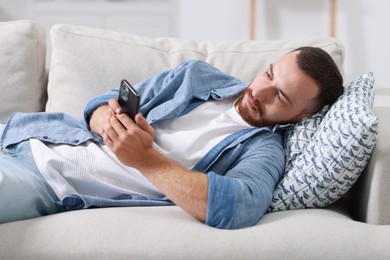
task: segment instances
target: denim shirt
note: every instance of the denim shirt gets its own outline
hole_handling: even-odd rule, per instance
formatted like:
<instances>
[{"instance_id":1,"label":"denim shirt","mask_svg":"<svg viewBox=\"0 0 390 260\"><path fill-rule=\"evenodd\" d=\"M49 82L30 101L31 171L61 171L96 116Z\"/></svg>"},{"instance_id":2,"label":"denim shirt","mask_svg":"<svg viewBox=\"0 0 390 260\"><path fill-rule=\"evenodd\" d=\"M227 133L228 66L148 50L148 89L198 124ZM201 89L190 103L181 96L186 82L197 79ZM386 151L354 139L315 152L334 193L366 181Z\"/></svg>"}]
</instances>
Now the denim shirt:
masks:
<instances>
[{"instance_id":1,"label":"denim shirt","mask_svg":"<svg viewBox=\"0 0 390 260\"><path fill-rule=\"evenodd\" d=\"M208 177L208 203L206 224L214 227L231 229L251 226L257 223L265 213L271 202L273 191L281 176L284 166L284 154L279 125L260 128L249 128L233 133L214 147L194 166L193 170L204 172ZM240 94L249 85L235 78L225 74L203 61L187 61L173 69L159 74L134 86L141 95L140 111L151 125L161 120L176 118L187 113L208 100L222 100ZM79 121L64 113L17 113L12 115L6 125L0 140L0 145L2 149L32 138L36 138L47 143L78 145L90 140L101 142L102 138L91 132L88 126L89 117L96 108L110 99L118 97L118 89L108 92L90 101L85 108L83 121ZM157 199L130 195L120 199L105 199L87 196L80 194L71 194L61 202L70 209L91 207L122 206L171 205L169 198Z\"/></svg>"}]
</instances>

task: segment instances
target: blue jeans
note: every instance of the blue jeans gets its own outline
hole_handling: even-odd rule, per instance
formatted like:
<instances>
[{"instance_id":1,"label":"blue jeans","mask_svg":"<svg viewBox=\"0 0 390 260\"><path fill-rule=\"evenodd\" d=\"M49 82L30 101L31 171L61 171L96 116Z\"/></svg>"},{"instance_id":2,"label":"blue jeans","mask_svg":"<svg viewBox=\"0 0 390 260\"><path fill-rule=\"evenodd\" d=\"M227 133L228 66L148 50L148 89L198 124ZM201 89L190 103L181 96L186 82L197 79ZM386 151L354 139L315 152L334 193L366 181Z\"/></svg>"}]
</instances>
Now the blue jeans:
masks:
<instances>
[{"instance_id":1,"label":"blue jeans","mask_svg":"<svg viewBox=\"0 0 390 260\"><path fill-rule=\"evenodd\" d=\"M0 223L3 223L32 218L57 213L64 211L64 208L57 204L58 198L52 189L42 176L38 170L32 154L29 142L26 141L5 149L0 152ZM0 136L4 126L0 124Z\"/></svg>"}]
</instances>

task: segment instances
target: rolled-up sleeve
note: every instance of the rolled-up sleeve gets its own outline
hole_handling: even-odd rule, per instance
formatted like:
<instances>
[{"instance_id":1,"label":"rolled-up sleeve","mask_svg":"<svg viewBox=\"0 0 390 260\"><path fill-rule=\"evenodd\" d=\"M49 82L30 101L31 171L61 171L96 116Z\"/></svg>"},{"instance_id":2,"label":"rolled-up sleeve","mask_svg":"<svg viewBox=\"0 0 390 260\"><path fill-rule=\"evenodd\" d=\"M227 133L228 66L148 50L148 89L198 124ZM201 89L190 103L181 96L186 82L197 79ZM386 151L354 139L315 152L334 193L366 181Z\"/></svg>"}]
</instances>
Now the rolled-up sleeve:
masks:
<instances>
[{"instance_id":1,"label":"rolled-up sleeve","mask_svg":"<svg viewBox=\"0 0 390 260\"><path fill-rule=\"evenodd\" d=\"M84 123L88 126L90 117L95 109L100 106L107 103L109 99L113 98L117 98L119 93L118 89L114 89L104 93L104 94L93 99L88 102L84 110L84 115L83 119Z\"/></svg>"},{"instance_id":2,"label":"rolled-up sleeve","mask_svg":"<svg viewBox=\"0 0 390 260\"><path fill-rule=\"evenodd\" d=\"M224 175L213 171L208 172L208 204L206 224L217 228L230 229L242 228L252 226L260 220L267 210L271 202L274 189L279 180L284 168L284 152L280 140L271 136L264 138L259 147L259 140L252 143L248 143L237 160Z\"/></svg>"}]
</instances>

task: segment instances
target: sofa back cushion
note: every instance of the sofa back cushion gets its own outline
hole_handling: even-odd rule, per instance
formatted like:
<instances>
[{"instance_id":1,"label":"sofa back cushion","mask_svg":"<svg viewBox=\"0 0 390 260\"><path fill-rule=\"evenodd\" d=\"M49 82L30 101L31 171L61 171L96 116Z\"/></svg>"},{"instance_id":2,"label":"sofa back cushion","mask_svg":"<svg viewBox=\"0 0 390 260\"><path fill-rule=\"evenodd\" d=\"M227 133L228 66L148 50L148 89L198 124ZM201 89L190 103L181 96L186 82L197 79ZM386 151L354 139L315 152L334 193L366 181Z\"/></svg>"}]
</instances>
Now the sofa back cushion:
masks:
<instances>
[{"instance_id":1,"label":"sofa back cushion","mask_svg":"<svg viewBox=\"0 0 390 260\"><path fill-rule=\"evenodd\" d=\"M0 123L5 123L10 115L14 112L43 111L45 103L47 76L45 66L45 56L46 44L45 33L43 27L33 22L27 21L14 21L10 22L0 22L0 29L0 102L1 106L0 113Z\"/></svg>"},{"instance_id":2,"label":"sofa back cushion","mask_svg":"<svg viewBox=\"0 0 390 260\"><path fill-rule=\"evenodd\" d=\"M84 106L91 99L109 89L118 88L121 80L126 79L133 84L137 83L155 74L173 67L184 60L195 59L204 60L225 72L248 82L252 80L257 73L286 53L300 46L308 45L320 47L327 51L341 68L344 57L344 49L340 42L332 38L314 38L299 40L249 41L196 42L171 38L151 38L71 25L55 25L51 31L52 54L48 90L48 99L46 110L52 112L60 111L69 113L77 118L81 118Z\"/></svg>"}]
</instances>

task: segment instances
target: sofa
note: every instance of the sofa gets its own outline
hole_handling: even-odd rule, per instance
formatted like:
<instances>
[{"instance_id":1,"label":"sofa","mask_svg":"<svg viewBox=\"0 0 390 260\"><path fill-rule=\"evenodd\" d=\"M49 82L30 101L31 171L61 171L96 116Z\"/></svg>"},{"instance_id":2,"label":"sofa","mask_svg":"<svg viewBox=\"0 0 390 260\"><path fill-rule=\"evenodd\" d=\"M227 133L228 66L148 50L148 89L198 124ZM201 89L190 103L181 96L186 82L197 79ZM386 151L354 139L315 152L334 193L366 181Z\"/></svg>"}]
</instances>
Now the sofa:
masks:
<instances>
[{"instance_id":1,"label":"sofa","mask_svg":"<svg viewBox=\"0 0 390 260\"><path fill-rule=\"evenodd\" d=\"M74 211L0 225L0 259L390 259L390 163L387 157L390 151L390 89L374 87L373 106L374 126L379 127L368 155L369 159L352 183L335 198L322 205L316 203L292 206L286 202L274 207L253 227L234 230L223 230L206 226L176 206L153 207L97 208ZM261 70L282 55L298 47L306 45L321 47L331 54L341 69L346 54L342 42L333 38L312 38L287 40L198 42L174 38L152 38L66 24L57 24L48 32L37 22L25 21L0 22L0 100L1 104L0 123L4 123L13 112L64 112L81 119L84 105L93 97L118 86L121 78L136 83L159 72L173 67L184 60L197 59L204 60L225 72L248 82Z\"/></svg>"}]
</instances>

